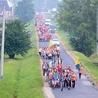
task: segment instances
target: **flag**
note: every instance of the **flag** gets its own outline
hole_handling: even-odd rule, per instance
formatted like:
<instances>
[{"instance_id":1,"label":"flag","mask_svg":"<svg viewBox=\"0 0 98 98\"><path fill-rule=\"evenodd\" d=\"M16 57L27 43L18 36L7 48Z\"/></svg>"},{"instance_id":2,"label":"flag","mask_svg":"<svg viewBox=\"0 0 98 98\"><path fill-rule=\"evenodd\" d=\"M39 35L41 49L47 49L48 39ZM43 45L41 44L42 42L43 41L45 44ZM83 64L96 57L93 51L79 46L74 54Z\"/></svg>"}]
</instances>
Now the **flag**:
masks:
<instances>
[{"instance_id":1,"label":"flag","mask_svg":"<svg viewBox=\"0 0 98 98\"><path fill-rule=\"evenodd\" d=\"M51 39L49 43L49 48L54 45L53 41Z\"/></svg>"},{"instance_id":2,"label":"flag","mask_svg":"<svg viewBox=\"0 0 98 98\"><path fill-rule=\"evenodd\" d=\"M80 68L80 62L78 57L77 57L75 62L75 66L78 71Z\"/></svg>"}]
</instances>

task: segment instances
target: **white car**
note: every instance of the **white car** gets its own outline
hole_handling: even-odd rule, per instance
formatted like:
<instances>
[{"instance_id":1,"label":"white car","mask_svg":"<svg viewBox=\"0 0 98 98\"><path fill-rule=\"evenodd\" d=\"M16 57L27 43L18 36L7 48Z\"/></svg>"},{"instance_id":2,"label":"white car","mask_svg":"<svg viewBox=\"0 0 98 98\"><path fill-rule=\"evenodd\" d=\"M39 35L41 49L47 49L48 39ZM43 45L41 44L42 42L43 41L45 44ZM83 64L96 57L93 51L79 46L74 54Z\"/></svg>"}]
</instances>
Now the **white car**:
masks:
<instances>
[{"instance_id":1,"label":"white car","mask_svg":"<svg viewBox=\"0 0 98 98\"><path fill-rule=\"evenodd\" d=\"M50 22L46 22L45 25L45 27L46 25L49 29L51 24Z\"/></svg>"},{"instance_id":2,"label":"white car","mask_svg":"<svg viewBox=\"0 0 98 98\"><path fill-rule=\"evenodd\" d=\"M52 39L52 40L54 44L55 45L60 46L60 41L56 38Z\"/></svg>"},{"instance_id":3,"label":"white car","mask_svg":"<svg viewBox=\"0 0 98 98\"><path fill-rule=\"evenodd\" d=\"M51 20L50 19L46 19L45 21L46 23L49 22L50 24Z\"/></svg>"}]
</instances>

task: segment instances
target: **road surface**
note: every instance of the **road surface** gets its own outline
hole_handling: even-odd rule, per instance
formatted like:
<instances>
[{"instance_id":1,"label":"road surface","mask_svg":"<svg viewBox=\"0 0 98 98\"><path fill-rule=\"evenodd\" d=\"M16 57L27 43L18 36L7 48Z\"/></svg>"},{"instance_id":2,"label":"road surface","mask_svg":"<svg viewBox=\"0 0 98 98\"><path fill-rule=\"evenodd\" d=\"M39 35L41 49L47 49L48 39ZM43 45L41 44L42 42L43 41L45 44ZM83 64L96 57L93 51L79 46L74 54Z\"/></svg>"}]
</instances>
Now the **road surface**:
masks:
<instances>
[{"instance_id":1,"label":"road surface","mask_svg":"<svg viewBox=\"0 0 98 98\"><path fill-rule=\"evenodd\" d=\"M44 91L48 97L49 98L98 98L98 91L92 84L85 75L84 76L83 74L81 79L78 79L78 72L75 67L74 65L74 61L72 59L66 52L67 50L66 51L62 45L60 45L60 49L61 57L63 60L63 65L61 66L70 66L72 68L75 73L77 77L76 85L75 88L72 88L69 90L65 87L63 91L60 91L60 88L57 88L53 89L49 87L44 87ZM48 46L49 44L49 42L39 42L39 47ZM55 34L52 34L52 38L56 38ZM46 61L49 62L49 60Z\"/></svg>"}]
</instances>

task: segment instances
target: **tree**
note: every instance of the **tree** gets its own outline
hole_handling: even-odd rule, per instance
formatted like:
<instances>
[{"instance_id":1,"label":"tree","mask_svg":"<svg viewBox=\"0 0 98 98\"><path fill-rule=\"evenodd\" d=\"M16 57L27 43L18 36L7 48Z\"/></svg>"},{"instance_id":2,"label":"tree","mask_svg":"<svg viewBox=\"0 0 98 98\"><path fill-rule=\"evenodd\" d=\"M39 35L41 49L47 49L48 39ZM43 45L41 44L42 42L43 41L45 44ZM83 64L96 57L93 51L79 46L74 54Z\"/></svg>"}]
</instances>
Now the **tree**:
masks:
<instances>
[{"instance_id":1,"label":"tree","mask_svg":"<svg viewBox=\"0 0 98 98\"><path fill-rule=\"evenodd\" d=\"M16 5L17 5L20 0L10 0Z\"/></svg>"},{"instance_id":2,"label":"tree","mask_svg":"<svg viewBox=\"0 0 98 98\"><path fill-rule=\"evenodd\" d=\"M57 20L59 24L61 29L63 29L63 30L68 32L68 33L76 35L74 38L70 38L70 40L72 47L78 51L82 52L83 53L88 56L89 56L93 53L95 45L96 37L96 10L95 8L90 6L91 4L95 5L93 4L98 4L97 2L98 2L97 0L94 1L90 0L62 0L64 1L60 4L58 14Z\"/></svg>"},{"instance_id":3,"label":"tree","mask_svg":"<svg viewBox=\"0 0 98 98\"><path fill-rule=\"evenodd\" d=\"M57 7L58 0L35 0L34 3L36 11L40 12L43 11L41 12L46 11L47 11L54 8L58 8Z\"/></svg>"},{"instance_id":4,"label":"tree","mask_svg":"<svg viewBox=\"0 0 98 98\"><path fill-rule=\"evenodd\" d=\"M4 45L5 53L6 54L10 57L8 58L13 58L16 56L14 55L19 55L19 54L23 56L26 54L31 47L30 35L26 29L27 26L26 23L25 23L20 20L12 20L6 23L5 38L5 47Z\"/></svg>"},{"instance_id":5,"label":"tree","mask_svg":"<svg viewBox=\"0 0 98 98\"><path fill-rule=\"evenodd\" d=\"M2 32L0 30L0 51L1 53L1 48L2 38ZM1 54L0 55L1 57Z\"/></svg>"},{"instance_id":6,"label":"tree","mask_svg":"<svg viewBox=\"0 0 98 98\"><path fill-rule=\"evenodd\" d=\"M19 2L18 1L18 6L15 7L15 12L16 16L17 16L22 20L26 22L28 22L32 20L34 16L35 12L34 11L34 2L31 0L23 0Z\"/></svg>"}]
</instances>

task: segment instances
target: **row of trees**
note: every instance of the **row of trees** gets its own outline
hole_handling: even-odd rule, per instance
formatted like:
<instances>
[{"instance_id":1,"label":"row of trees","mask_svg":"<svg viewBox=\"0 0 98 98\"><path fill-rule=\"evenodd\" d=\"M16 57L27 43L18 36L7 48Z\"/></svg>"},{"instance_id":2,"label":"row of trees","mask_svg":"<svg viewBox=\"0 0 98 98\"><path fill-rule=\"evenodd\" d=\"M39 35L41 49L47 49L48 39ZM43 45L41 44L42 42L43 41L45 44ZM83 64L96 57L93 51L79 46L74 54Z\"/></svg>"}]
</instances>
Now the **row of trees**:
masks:
<instances>
[{"instance_id":1,"label":"row of trees","mask_svg":"<svg viewBox=\"0 0 98 98\"><path fill-rule=\"evenodd\" d=\"M75 37L71 38L70 37L70 42L73 48L78 51L83 53L87 56L90 56L94 51L96 40L96 9L97 11L96 7L98 4L98 0L63 0L63 2L59 5L59 9L57 15L57 20L60 26L60 30L61 29L71 34L75 35Z\"/></svg>"},{"instance_id":2,"label":"row of trees","mask_svg":"<svg viewBox=\"0 0 98 98\"><path fill-rule=\"evenodd\" d=\"M2 32L1 27L2 29L2 23L0 23L0 42L1 44L1 40L2 36L1 37ZM0 50L1 52L1 47ZM1 46L1 45L0 44L0 46Z\"/></svg>"},{"instance_id":3,"label":"row of trees","mask_svg":"<svg viewBox=\"0 0 98 98\"><path fill-rule=\"evenodd\" d=\"M34 0L22 0L20 1L19 1L17 6L15 8L15 15L22 20L26 22L28 22L32 20L34 16L35 12L34 7Z\"/></svg>"},{"instance_id":4,"label":"row of trees","mask_svg":"<svg viewBox=\"0 0 98 98\"><path fill-rule=\"evenodd\" d=\"M58 0L35 0L34 2L36 3L34 3L36 11L40 12L47 11L54 8L57 8Z\"/></svg>"},{"instance_id":5,"label":"row of trees","mask_svg":"<svg viewBox=\"0 0 98 98\"><path fill-rule=\"evenodd\" d=\"M4 47L5 51L4 49L5 55L6 53L9 57L10 58L14 58L16 54L17 55L21 55L24 56L31 48L32 47L30 38L31 36L28 30L27 31L28 24L27 26L27 22L29 22L33 19L34 15L34 5L33 0L20 0L22 1L18 2L18 4L15 9L15 14L18 18L18 19L6 21L5 38L5 42ZM0 43L1 41L1 33L0 35Z\"/></svg>"},{"instance_id":6,"label":"row of trees","mask_svg":"<svg viewBox=\"0 0 98 98\"><path fill-rule=\"evenodd\" d=\"M17 5L20 0L10 0L15 4L13 5Z\"/></svg>"}]
</instances>

